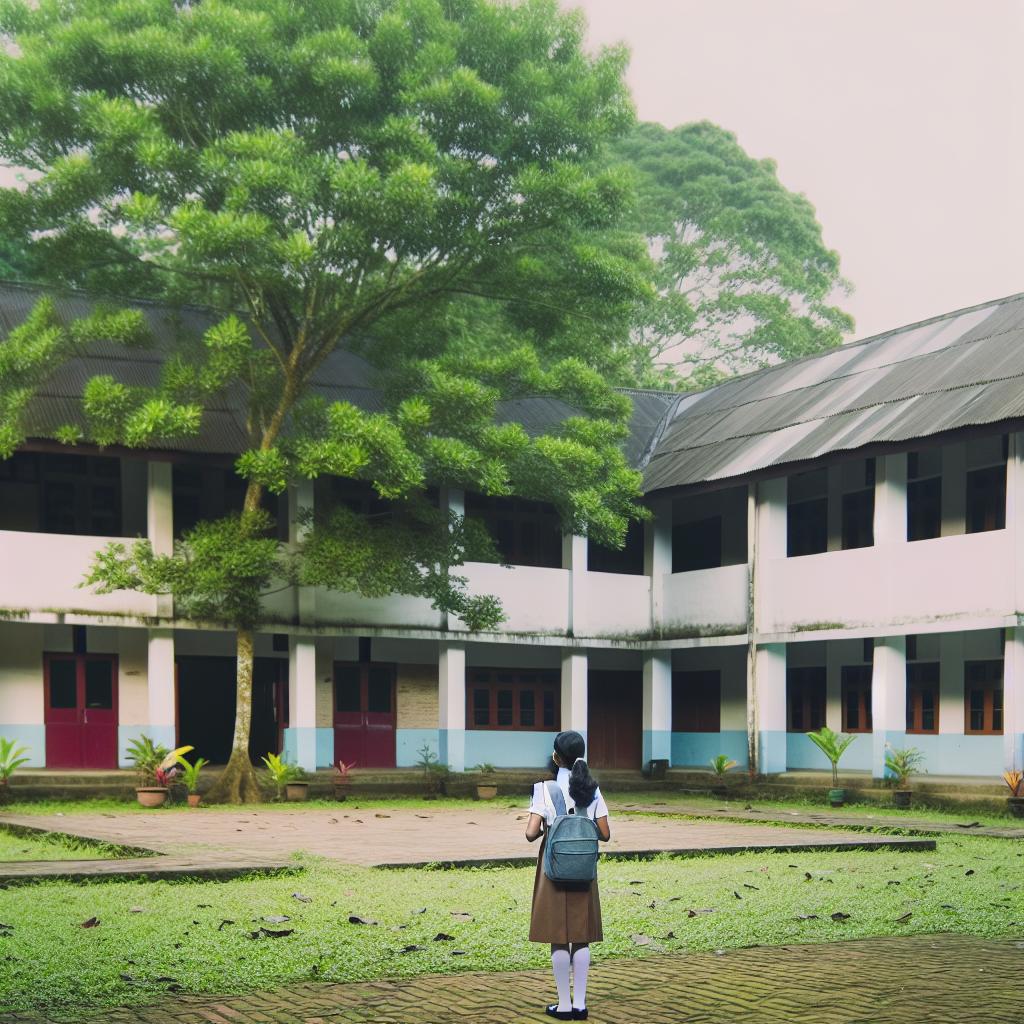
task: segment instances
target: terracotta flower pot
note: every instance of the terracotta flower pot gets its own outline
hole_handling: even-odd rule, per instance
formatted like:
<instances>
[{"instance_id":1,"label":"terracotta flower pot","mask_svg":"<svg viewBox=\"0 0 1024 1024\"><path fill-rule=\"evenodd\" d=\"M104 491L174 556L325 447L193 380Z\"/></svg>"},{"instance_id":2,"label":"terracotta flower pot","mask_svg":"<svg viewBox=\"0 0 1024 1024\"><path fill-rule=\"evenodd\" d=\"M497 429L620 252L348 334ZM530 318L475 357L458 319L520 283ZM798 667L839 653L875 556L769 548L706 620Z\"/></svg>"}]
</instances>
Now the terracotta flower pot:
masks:
<instances>
[{"instance_id":1,"label":"terracotta flower pot","mask_svg":"<svg viewBox=\"0 0 1024 1024\"><path fill-rule=\"evenodd\" d=\"M189 807L197 807L200 805L202 798L200 794L196 793L189 793L187 797L187 802Z\"/></svg>"},{"instance_id":2,"label":"terracotta flower pot","mask_svg":"<svg viewBox=\"0 0 1024 1024\"><path fill-rule=\"evenodd\" d=\"M167 787L151 786L136 788L137 799L139 804L144 807L153 808L163 806L167 800L169 791Z\"/></svg>"},{"instance_id":3,"label":"terracotta flower pot","mask_svg":"<svg viewBox=\"0 0 1024 1024\"><path fill-rule=\"evenodd\" d=\"M308 800L309 782L291 782L286 784L285 791L286 800L292 802L303 802Z\"/></svg>"},{"instance_id":4,"label":"terracotta flower pot","mask_svg":"<svg viewBox=\"0 0 1024 1024\"><path fill-rule=\"evenodd\" d=\"M485 800L494 799L497 795L497 784L477 784L476 791L478 799Z\"/></svg>"},{"instance_id":5,"label":"terracotta flower pot","mask_svg":"<svg viewBox=\"0 0 1024 1024\"><path fill-rule=\"evenodd\" d=\"M1010 797L1007 801L1011 815L1017 818L1024 818L1024 797Z\"/></svg>"},{"instance_id":6,"label":"terracotta flower pot","mask_svg":"<svg viewBox=\"0 0 1024 1024\"><path fill-rule=\"evenodd\" d=\"M336 782L334 784L334 797L336 801L345 801L347 798L350 782Z\"/></svg>"}]
</instances>

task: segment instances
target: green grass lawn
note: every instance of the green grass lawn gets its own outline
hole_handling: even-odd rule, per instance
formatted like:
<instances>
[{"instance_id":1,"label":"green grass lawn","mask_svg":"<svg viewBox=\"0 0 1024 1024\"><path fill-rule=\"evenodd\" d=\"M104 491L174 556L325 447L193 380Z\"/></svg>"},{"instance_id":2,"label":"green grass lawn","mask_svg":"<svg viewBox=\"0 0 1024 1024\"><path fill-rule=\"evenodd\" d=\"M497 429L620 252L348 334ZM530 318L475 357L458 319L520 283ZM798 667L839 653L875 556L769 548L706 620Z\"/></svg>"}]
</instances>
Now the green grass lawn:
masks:
<instances>
[{"instance_id":1,"label":"green grass lawn","mask_svg":"<svg viewBox=\"0 0 1024 1024\"><path fill-rule=\"evenodd\" d=\"M107 859L124 856L124 852L119 848L110 844L76 839L70 836L54 835L18 835L0 827L0 862L48 860Z\"/></svg>"},{"instance_id":2,"label":"green grass lawn","mask_svg":"<svg viewBox=\"0 0 1024 1024\"><path fill-rule=\"evenodd\" d=\"M507 970L547 965L548 948L526 942L533 868L506 868L423 871L363 869L310 860L304 873L220 882L40 882L1 893L0 1012L97 1008L161 999L167 991L236 993L313 979L339 981L470 970ZM1024 936L1024 851L1019 843L980 837L941 837L934 852L865 851L758 854L602 864L600 875L606 941L596 948L597 959L764 944L816 942L867 936L953 931L986 936ZM350 915L378 923L349 923ZM259 929L291 933L274 937Z\"/></svg>"}]
</instances>

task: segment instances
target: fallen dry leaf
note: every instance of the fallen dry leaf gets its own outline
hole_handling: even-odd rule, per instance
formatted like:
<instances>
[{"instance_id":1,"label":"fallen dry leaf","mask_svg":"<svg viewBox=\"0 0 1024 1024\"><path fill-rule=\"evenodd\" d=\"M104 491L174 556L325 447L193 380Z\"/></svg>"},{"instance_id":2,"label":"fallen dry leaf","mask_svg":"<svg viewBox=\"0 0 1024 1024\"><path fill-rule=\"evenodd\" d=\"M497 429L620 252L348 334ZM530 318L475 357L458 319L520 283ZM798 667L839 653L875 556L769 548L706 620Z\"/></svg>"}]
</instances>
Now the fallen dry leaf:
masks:
<instances>
[{"instance_id":1,"label":"fallen dry leaf","mask_svg":"<svg viewBox=\"0 0 1024 1024\"><path fill-rule=\"evenodd\" d=\"M81 923L80 927L85 928L92 928L97 927L101 923L99 918L95 917L92 917Z\"/></svg>"}]
</instances>

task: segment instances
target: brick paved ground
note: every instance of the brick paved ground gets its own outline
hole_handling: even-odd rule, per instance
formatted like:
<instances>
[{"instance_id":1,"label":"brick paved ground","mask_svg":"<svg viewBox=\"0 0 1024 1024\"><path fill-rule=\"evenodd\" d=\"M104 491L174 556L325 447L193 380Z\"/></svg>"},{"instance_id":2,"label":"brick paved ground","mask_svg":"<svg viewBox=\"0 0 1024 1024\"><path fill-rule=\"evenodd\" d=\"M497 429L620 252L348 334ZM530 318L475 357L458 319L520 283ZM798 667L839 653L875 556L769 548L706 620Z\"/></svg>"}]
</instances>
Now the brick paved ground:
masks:
<instances>
[{"instance_id":1,"label":"brick paved ground","mask_svg":"<svg viewBox=\"0 0 1024 1024\"><path fill-rule=\"evenodd\" d=\"M912 813L906 816L874 815L867 811L857 814L831 814L827 812L791 811L777 808L759 809L755 806L745 807L742 803L732 806L709 808L705 805L687 803L684 799L644 804L624 804L621 810L670 815L688 815L719 820L748 822L755 821L784 824L793 823L856 829L873 829L898 828L926 834L938 834L979 835L998 838L1024 839L1024 826L968 826L975 820L970 813L963 813L961 823L937 821L925 818L915 818Z\"/></svg>"},{"instance_id":2,"label":"brick paved ground","mask_svg":"<svg viewBox=\"0 0 1024 1024\"><path fill-rule=\"evenodd\" d=\"M139 814L110 812L39 816L0 815L0 824L30 825L127 846L153 849L186 864L236 869L246 862L256 867L287 863L289 854L298 850L349 863L371 866L414 865L433 862L471 863L492 860L535 862L536 850L524 841L525 815L522 811L483 806L471 810L387 811L307 808ZM847 832L753 824L619 816L613 822L613 839L602 852L611 856L662 852L733 851L748 849L804 850L809 848L892 847L934 849L934 841ZM10 862L0 866L0 879L37 875L125 874L124 861ZM140 873L161 871L161 859L153 858L135 862Z\"/></svg>"},{"instance_id":3,"label":"brick paved ground","mask_svg":"<svg viewBox=\"0 0 1024 1024\"><path fill-rule=\"evenodd\" d=\"M591 1020L598 1024L836 1024L1019 1024L1024 1017L1024 942L986 940L962 936L940 935L860 940L819 945L752 948L715 954L668 955L642 960L594 961L589 989ZM271 992L218 998L190 996L145 1007L103 1011L103 1015L44 1018L48 1022L74 1021L78 1024L255 1024L260 1021L275 1024L524 1024L546 1020L542 1004L553 997L550 975L542 971L421 977L411 980L348 984L307 984ZM0 1024L43 1024L43 1017L2 1016Z\"/></svg>"}]
</instances>

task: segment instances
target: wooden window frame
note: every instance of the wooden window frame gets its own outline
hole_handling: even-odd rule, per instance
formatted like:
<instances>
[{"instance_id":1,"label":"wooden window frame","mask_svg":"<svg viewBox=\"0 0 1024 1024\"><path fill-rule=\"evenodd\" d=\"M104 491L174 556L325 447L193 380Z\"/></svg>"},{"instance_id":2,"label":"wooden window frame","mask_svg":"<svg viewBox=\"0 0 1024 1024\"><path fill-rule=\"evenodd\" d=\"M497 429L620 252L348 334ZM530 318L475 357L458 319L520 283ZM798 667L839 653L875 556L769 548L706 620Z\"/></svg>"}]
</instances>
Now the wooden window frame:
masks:
<instances>
[{"instance_id":1,"label":"wooden window frame","mask_svg":"<svg viewBox=\"0 0 1024 1024\"><path fill-rule=\"evenodd\" d=\"M907 734L920 735L935 735L939 734L940 668L940 662L915 662L907 664ZM924 717L923 698L924 692L931 692L933 696L934 720L934 727L930 729L923 728ZM917 678L934 675L934 678Z\"/></svg>"},{"instance_id":2,"label":"wooden window frame","mask_svg":"<svg viewBox=\"0 0 1024 1024\"><path fill-rule=\"evenodd\" d=\"M827 672L824 666L787 667L786 678L786 717L787 733L804 733L817 730L827 723ZM820 721L816 725L813 716L814 697L818 696L811 691L820 689L820 702L821 710ZM805 723L798 727L794 725L793 709L799 699Z\"/></svg>"},{"instance_id":3,"label":"wooden window frame","mask_svg":"<svg viewBox=\"0 0 1024 1024\"><path fill-rule=\"evenodd\" d=\"M467 670L466 687L466 730L474 731L558 732L561 714L560 701L560 674L559 670L536 669L472 668ZM512 690L512 724L498 724L497 692L501 690ZM488 724L477 723L475 719L475 690L485 688L489 690L488 713ZM521 725L521 706L520 693L534 691L534 725ZM547 690L553 693L553 724L544 724L544 694ZM498 677L513 677L504 680Z\"/></svg>"},{"instance_id":4,"label":"wooden window frame","mask_svg":"<svg viewBox=\"0 0 1024 1024\"><path fill-rule=\"evenodd\" d=\"M872 486L843 493L841 497L840 520L840 546L842 550L855 550L874 546L874 534L873 529L875 502L875 490ZM857 523L852 513L860 501L869 507L865 510L866 523ZM859 525L862 530L866 530L863 543L855 543L851 541L861 539L852 537L854 525Z\"/></svg>"},{"instance_id":5,"label":"wooden window frame","mask_svg":"<svg viewBox=\"0 0 1024 1024\"><path fill-rule=\"evenodd\" d=\"M964 735L1002 735L1004 731L1005 714L1004 693L1004 666L1003 659L978 659L964 662ZM983 695L982 706L983 728L973 728L971 722L971 696L973 690L981 690ZM983 676L992 676L973 684L969 677L974 671ZM999 725L994 725L997 714ZM995 677L998 673L998 683Z\"/></svg>"},{"instance_id":6,"label":"wooden window frame","mask_svg":"<svg viewBox=\"0 0 1024 1024\"><path fill-rule=\"evenodd\" d=\"M504 564L551 568L562 568L562 530L557 511L552 504L524 499L490 497L471 492L466 495L466 517L483 523L494 542ZM523 528L528 525L536 530L536 551L528 552Z\"/></svg>"},{"instance_id":7,"label":"wooden window frame","mask_svg":"<svg viewBox=\"0 0 1024 1024\"><path fill-rule=\"evenodd\" d=\"M708 670L678 671L672 673L672 731L686 733L719 733L721 729L721 671L716 669ZM696 701L686 701L683 696L684 692L697 697Z\"/></svg>"},{"instance_id":8,"label":"wooden window frame","mask_svg":"<svg viewBox=\"0 0 1024 1024\"><path fill-rule=\"evenodd\" d=\"M994 465L974 468L966 472L965 483L964 532L968 534L989 532L1006 528L1007 466L1005 462ZM994 503L993 508L995 525L985 525L975 529L971 529L972 508L971 504L972 492L972 480L978 479L981 474L996 474L1001 483L1002 497L1002 504Z\"/></svg>"},{"instance_id":9,"label":"wooden window frame","mask_svg":"<svg viewBox=\"0 0 1024 1024\"><path fill-rule=\"evenodd\" d=\"M672 574L723 567L723 545L724 517L721 513L686 522L672 524ZM703 543L693 547L686 544L683 539L688 531L705 531ZM702 551L707 557L701 557Z\"/></svg>"},{"instance_id":10,"label":"wooden window frame","mask_svg":"<svg viewBox=\"0 0 1024 1024\"><path fill-rule=\"evenodd\" d=\"M828 552L828 500L827 496L804 499L787 504L787 557L803 557ZM806 509L813 505L821 506L824 510L824 524L823 545L819 547L815 546L813 550L796 550L800 545L793 543L800 535L796 528L794 516L794 511Z\"/></svg>"},{"instance_id":11,"label":"wooden window frame","mask_svg":"<svg viewBox=\"0 0 1024 1024\"><path fill-rule=\"evenodd\" d=\"M842 665L841 670L841 708L842 732L853 734L871 733L873 729L872 710L872 667L868 665ZM861 724L856 727L849 726L849 694L856 693L858 720Z\"/></svg>"}]
</instances>

